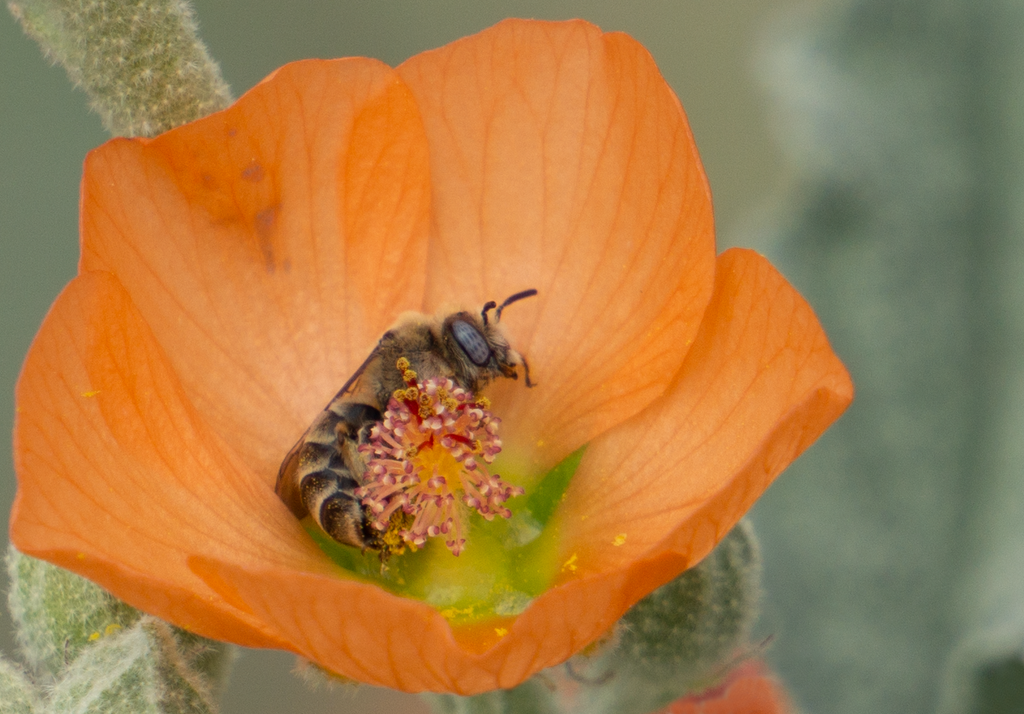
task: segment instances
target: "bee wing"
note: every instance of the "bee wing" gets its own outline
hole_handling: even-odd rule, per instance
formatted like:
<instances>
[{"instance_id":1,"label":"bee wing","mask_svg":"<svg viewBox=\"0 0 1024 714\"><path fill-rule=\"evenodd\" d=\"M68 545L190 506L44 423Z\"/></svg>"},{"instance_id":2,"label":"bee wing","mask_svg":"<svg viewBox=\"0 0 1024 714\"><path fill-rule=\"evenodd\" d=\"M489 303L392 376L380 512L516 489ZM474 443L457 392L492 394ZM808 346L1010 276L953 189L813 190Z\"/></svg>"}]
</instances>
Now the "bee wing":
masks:
<instances>
[{"instance_id":1,"label":"bee wing","mask_svg":"<svg viewBox=\"0 0 1024 714\"><path fill-rule=\"evenodd\" d=\"M343 398L347 394L353 392L356 385L362 375L371 364L378 359L383 343L392 336L388 331L378 342L378 343L364 361L346 382L335 396L329 401L325 411L332 404Z\"/></svg>"},{"instance_id":2,"label":"bee wing","mask_svg":"<svg viewBox=\"0 0 1024 714\"><path fill-rule=\"evenodd\" d=\"M299 481L301 477L298 472L300 451L305 444L312 440L312 435L323 428L326 422L335 423L338 418L331 410L331 406L344 399L354 391L360 379L369 366L378 359L382 344L392 333L385 334L361 365L357 369L290 450L282 462L275 486L275 491L295 515L301 519L308 513L302 501Z\"/></svg>"}]
</instances>

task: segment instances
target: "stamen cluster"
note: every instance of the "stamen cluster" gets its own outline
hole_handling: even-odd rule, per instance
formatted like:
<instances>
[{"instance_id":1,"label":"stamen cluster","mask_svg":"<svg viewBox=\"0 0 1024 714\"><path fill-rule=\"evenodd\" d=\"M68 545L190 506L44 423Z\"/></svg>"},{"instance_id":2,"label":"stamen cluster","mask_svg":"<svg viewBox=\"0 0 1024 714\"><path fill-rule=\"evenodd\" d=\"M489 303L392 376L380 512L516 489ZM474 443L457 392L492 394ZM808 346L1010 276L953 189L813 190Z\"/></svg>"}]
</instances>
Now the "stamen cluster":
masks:
<instances>
[{"instance_id":1,"label":"stamen cluster","mask_svg":"<svg viewBox=\"0 0 1024 714\"><path fill-rule=\"evenodd\" d=\"M399 536L413 547L422 546L429 537L445 536L446 546L458 556L465 547L464 506L475 510L488 521L499 515L508 519L512 512L503 504L508 498L524 493L522 488L512 486L486 469L501 450L501 441L497 436L500 420L489 411L487 398L478 398L447 378L431 378L420 382L406 358L397 360L406 387L393 393L382 421L372 428L369 442L358 447L368 463L363 485L355 493L372 518L372 526L384 533L397 522L412 524L399 530ZM391 518L400 509L408 516L401 519Z\"/></svg>"}]
</instances>

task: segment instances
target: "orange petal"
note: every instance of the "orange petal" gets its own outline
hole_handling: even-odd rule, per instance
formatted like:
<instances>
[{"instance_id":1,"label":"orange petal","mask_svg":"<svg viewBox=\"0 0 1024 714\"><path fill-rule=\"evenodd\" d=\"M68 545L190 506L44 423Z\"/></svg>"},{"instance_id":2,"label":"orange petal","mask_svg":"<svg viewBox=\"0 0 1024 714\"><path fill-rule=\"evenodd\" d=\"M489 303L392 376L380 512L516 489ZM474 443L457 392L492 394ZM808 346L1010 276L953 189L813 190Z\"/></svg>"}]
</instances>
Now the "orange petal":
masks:
<instances>
[{"instance_id":1,"label":"orange petal","mask_svg":"<svg viewBox=\"0 0 1024 714\"><path fill-rule=\"evenodd\" d=\"M658 553L675 553L686 568L696 563L732 528L774 478L839 416L852 399L852 384L808 304L764 258L750 251L729 250L718 258L715 292L695 342L676 381L665 396L640 415L591 443L557 514L563 533L564 558L575 556L575 574L620 568Z\"/></svg>"},{"instance_id":2,"label":"orange petal","mask_svg":"<svg viewBox=\"0 0 1024 714\"><path fill-rule=\"evenodd\" d=\"M289 648L333 671L364 682L411 692L433 691L472 695L499 688L512 688L543 669L561 663L606 632L631 605L665 582L665 572L681 572L683 565L679 557L667 552L620 569L572 581L544 592L521 616L454 630L437 611L423 603L390 595L382 591L316 573L289 573L276 569L243 568L196 557L192 568L228 600L239 604L288 640Z\"/></svg>"},{"instance_id":3,"label":"orange petal","mask_svg":"<svg viewBox=\"0 0 1024 714\"><path fill-rule=\"evenodd\" d=\"M247 612L226 601L189 570L186 559L195 554L251 566L324 569L324 559L280 500L215 434L192 407L162 351L121 286L107 273L79 275L62 293L46 318L29 352L18 385L14 447L19 486L11 521L11 538L18 549L87 576L130 604L204 635L252 646L286 647L279 636Z\"/></svg>"},{"instance_id":4,"label":"orange petal","mask_svg":"<svg viewBox=\"0 0 1024 714\"><path fill-rule=\"evenodd\" d=\"M519 618L480 624L470 631L454 630L436 610L425 604L329 576L312 573L288 573L275 569L244 568L196 557L192 567L226 598L237 603L290 641L289 648L331 670L366 683L412 692L433 691L470 695L518 685L543 668L559 664L606 631L628 607L627 596L634 602L656 586L641 573L619 572L547 591ZM498 625L507 632L498 634Z\"/></svg>"},{"instance_id":5,"label":"orange petal","mask_svg":"<svg viewBox=\"0 0 1024 714\"><path fill-rule=\"evenodd\" d=\"M435 307L454 300L474 307L528 288L538 288L541 297L516 305L506 313L512 345L527 356L537 388L527 392L520 383L495 385L491 394L504 421L503 441L535 462L522 465L535 473L644 407L663 392L682 362L710 296L714 267L714 243L710 193L683 111L646 50L625 34L606 34L582 20L563 23L507 21L481 33L414 57L397 69L419 102L430 146L434 209L426 303Z\"/></svg>"},{"instance_id":6,"label":"orange petal","mask_svg":"<svg viewBox=\"0 0 1024 714\"><path fill-rule=\"evenodd\" d=\"M401 311L421 308L429 210L429 167L422 124L411 95L392 70L373 60L304 61L283 67L228 109L153 139L112 141L88 155L83 183L81 270L105 270L117 275L157 337L195 406L248 463L272 484L283 455L366 356Z\"/></svg>"}]
</instances>

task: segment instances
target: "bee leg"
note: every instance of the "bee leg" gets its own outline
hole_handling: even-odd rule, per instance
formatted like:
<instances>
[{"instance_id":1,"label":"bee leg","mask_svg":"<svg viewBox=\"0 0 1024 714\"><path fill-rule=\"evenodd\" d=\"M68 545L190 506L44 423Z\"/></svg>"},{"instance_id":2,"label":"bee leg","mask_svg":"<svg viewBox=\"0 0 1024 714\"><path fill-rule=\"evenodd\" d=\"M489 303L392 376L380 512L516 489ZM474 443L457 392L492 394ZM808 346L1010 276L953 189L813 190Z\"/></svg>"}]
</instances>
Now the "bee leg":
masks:
<instances>
[{"instance_id":1,"label":"bee leg","mask_svg":"<svg viewBox=\"0 0 1024 714\"><path fill-rule=\"evenodd\" d=\"M532 381L530 375L529 366L527 361L524 356L522 359L521 357L522 364L524 368L525 378L525 383L528 388L532 388L538 385L537 383Z\"/></svg>"}]
</instances>

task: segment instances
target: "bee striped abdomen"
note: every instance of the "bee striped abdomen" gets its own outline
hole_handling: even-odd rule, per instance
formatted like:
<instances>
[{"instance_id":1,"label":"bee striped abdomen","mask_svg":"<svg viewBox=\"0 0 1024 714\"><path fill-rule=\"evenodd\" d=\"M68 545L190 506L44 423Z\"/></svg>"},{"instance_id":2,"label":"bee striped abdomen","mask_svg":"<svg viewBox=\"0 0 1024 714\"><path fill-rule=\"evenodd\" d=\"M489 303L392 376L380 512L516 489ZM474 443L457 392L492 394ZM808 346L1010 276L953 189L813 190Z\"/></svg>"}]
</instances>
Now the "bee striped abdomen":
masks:
<instances>
[{"instance_id":1,"label":"bee striped abdomen","mask_svg":"<svg viewBox=\"0 0 1024 714\"><path fill-rule=\"evenodd\" d=\"M371 406L338 399L332 402L309 431L296 455L296 473L302 505L316 523L335 541L359 547L368 546L365 518L355 491L361 484L362 471L365 467L357 449L359 442L367 440L370 427L382 418L379 410Z\"/></svg>"}]
</instances>

